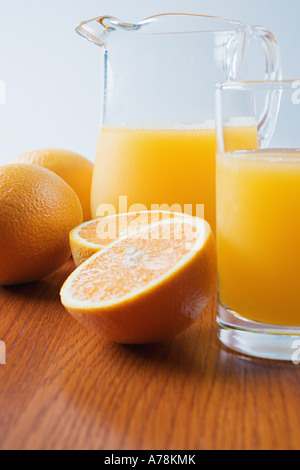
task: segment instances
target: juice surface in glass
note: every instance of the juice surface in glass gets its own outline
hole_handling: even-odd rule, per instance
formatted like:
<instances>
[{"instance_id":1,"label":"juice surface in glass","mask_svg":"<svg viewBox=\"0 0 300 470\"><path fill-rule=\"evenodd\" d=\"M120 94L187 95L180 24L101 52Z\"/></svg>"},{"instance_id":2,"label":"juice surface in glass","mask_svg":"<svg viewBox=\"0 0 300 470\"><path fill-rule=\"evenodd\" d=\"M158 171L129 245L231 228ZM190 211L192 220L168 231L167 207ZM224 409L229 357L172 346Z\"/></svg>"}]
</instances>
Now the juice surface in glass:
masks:
<instances>
[{"instance_id":1,"label":"juice surface in glass","mask_svg":"<svg viewBox=\"0 0 300 470\"><path fill-rule=\"evenodd\" d=\"M200 127L187 127L153 129L149 128L105 127L100 130L94 173L91 202L93 218L102 216L105 205L112 205L117 212L125 212L126 208L120 208L120 197L127 197L127 211L135 211L144 209L135 205L144 205L147 210L169 210L179 212L186 212L192 215L201 215L201 204L204 205L204 217L211 225L214 232L216 227L215 161L216 143L216 134L214 124ZM233 143L237 140L239 149L241 140L247 148L257 148L257 131L254 126L232 128L229 132Z\"/></svg>"},{"instance_id":2,"label":"juice surface in glass","mask_svg":"<svg viewBox=\"0 0 300 470\"><path fill-rule=\"evenodd\" d=\"M282 326L300 326L300 237L300 150L291 151L277 150L231 153L218 156L217 175L217 222L218 226L217 237L219 273L219 289L220 303L247 319L263 323Z\"/></svg>"}]
</instances>

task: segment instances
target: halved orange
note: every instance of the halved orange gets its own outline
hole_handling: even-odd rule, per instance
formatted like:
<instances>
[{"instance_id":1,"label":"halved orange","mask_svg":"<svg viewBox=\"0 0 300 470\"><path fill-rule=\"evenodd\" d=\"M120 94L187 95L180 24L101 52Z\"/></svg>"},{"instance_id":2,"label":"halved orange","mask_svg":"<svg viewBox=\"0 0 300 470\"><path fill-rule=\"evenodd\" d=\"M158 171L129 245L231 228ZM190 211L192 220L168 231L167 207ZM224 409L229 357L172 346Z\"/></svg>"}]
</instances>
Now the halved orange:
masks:
<instances>
[{"instance_id":1,"label":"halved orange","mask_svg":"<svg viewBox=\"0 0 300 470\"><path fill-rule=\"evenodd\" d=\"M161 211L146 211L144 212L124 213L101 218L89 221L82 224L70 232L70 243L74 262L77 267L93 255L114 241L139 227L155 223L168 218L182 215L180 214L173 214L169 212Z\"/></svg>"},{"instance_id":2,"label":"halved orange","mask_svg":"<svg viewBox=\"0 0 300 470\"><path fill-rule=\"evenodd\" d=\"M61 291L61 301L70 314L82 324L110 341L125 344L136 344L160 342L172 338L187 328L196 321L210 302L216 283L216 253L215 242L209 224L202 219L187 216L175 217L136 229L108 245L77 268L66 281Z\"/></svg>"}]
</instances>

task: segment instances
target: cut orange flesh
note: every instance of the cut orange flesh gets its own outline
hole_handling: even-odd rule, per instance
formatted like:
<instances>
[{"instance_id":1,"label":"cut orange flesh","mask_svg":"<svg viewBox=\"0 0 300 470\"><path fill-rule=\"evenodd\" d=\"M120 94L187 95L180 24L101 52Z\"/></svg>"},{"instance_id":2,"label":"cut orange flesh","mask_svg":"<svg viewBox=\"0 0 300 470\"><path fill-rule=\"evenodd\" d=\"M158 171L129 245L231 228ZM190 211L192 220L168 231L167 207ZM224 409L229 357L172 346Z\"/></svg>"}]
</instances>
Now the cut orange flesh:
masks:
<instances>
[{"instance_id":1,"label":"cut orange flesh","mask_svg":"<svg viewBox=\"0 0 300 470\"><path fill-rule=\"evenodd\" d=\"M144 211L146 212L127 213L110 216L86 222L72 230L70 234L70 243L74 262L77 267L94 254L116 240L121 236L123 236L139 227L155 223L177 215L168 212L158 211ZM178 217L182 214L177 214Z\"/></svg>"},{"instance_id":2,"label":"cut orange flesh","mask_svg":"<svg viewBox=\"0 0 300 470\"><path fill-rule=\"evenodd\" d=\"M171 216L167 219L151 225L140 226L108 245L77 268L63 286L61 293L62 304L79 322L98 333L110 341L129 344L152 343L166 340L178 334L197 320L211 299L216 282L216 249L210 226L204 220L187 216Z\"/></svg>"}]
</instances>

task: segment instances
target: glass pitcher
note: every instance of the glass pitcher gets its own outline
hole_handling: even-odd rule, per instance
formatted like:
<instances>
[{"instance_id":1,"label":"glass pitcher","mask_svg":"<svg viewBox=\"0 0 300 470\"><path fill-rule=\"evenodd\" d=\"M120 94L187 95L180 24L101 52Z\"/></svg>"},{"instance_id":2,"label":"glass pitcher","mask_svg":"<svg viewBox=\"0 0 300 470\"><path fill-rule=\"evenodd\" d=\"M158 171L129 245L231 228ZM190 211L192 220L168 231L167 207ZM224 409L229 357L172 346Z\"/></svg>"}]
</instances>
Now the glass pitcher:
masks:
<instances>
[{"instance_id":1,"label":"glass pitcher","mask_svg":"<svg viewBox=\"0 0 300 470\"><path fill-rule=\"evenodd\" d=\"M279 46L271 33L264 28L216 17L176 13L153 16L135 24L123 22L113 17L105 16L81 23L77 28L77 33L103 48L104 66L104 89L103 112L94 171L91 200L93 218L118 213L142 210L168 210L204 216L215 230L216 217L215 174L215 106L214 87L217 82L245 79L250 42L254 39L260 42L265 56L265 76L269 79L281 79L281 63ZM231 128L233 139L246 141L248 146L257 146L257 133L255 128L241 123Z\"/></svg>"}]
</instances>

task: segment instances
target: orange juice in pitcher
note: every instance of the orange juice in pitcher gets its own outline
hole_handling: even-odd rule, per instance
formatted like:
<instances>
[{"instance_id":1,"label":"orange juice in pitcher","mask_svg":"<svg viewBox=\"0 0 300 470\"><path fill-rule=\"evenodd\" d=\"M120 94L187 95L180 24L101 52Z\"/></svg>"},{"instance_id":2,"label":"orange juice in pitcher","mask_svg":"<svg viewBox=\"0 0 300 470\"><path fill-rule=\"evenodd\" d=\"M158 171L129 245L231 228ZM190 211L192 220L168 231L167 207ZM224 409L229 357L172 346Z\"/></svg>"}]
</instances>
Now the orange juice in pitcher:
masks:
<instances>
[{"instance_id":1,"label":"orange juice in pitcher","mask_svg":"<svg viewBox=\"0 0 300 470\"><path fill-rule=\"evenodd\" d=\"M92 191L92 212L94 217L120 211L155 208L187 212L196 215L204 215L215 231L215 151L216 147L214 86L219 81L242 79L246 73L249 46L253 38L261 43L266 65L266 77L275 78L280 74L280 55L278 46L272 34L264 28L251 26L240 22L217 17L189 14L172 13L153 16L136 23L124 22L112 17L104 16L81 23L77 29L79 34L101 47L104 63L104 87L103 112L96 159ZM236 128L231 132L247 143L248 139L256 141L256 130Z\"/></svg>"},{"instance_id":2,"label":"orange juice in pitcher","mask_svg":"<svg viewBox=\"0 0 300 470\"><path fill-rule=\"evenodd\" d=\"M170 210L176 212L183 212L206 218L210 223L214 231L216 226L215 205L215 130L212 123L211 128L208 123L197 128L159 129L141 129L106 127L102 128L99 137L98 148L95 165L92 192L92 213L94 217L104 216L110 205L119 212L142 210ZM232 144L236 140L242 139L247 147L253 149L257 147L257 132L254 126L246 127L233 127L227 131L231 133ZM122 207L125 195L127 207Z\"/></svg>"}]
</instances>

